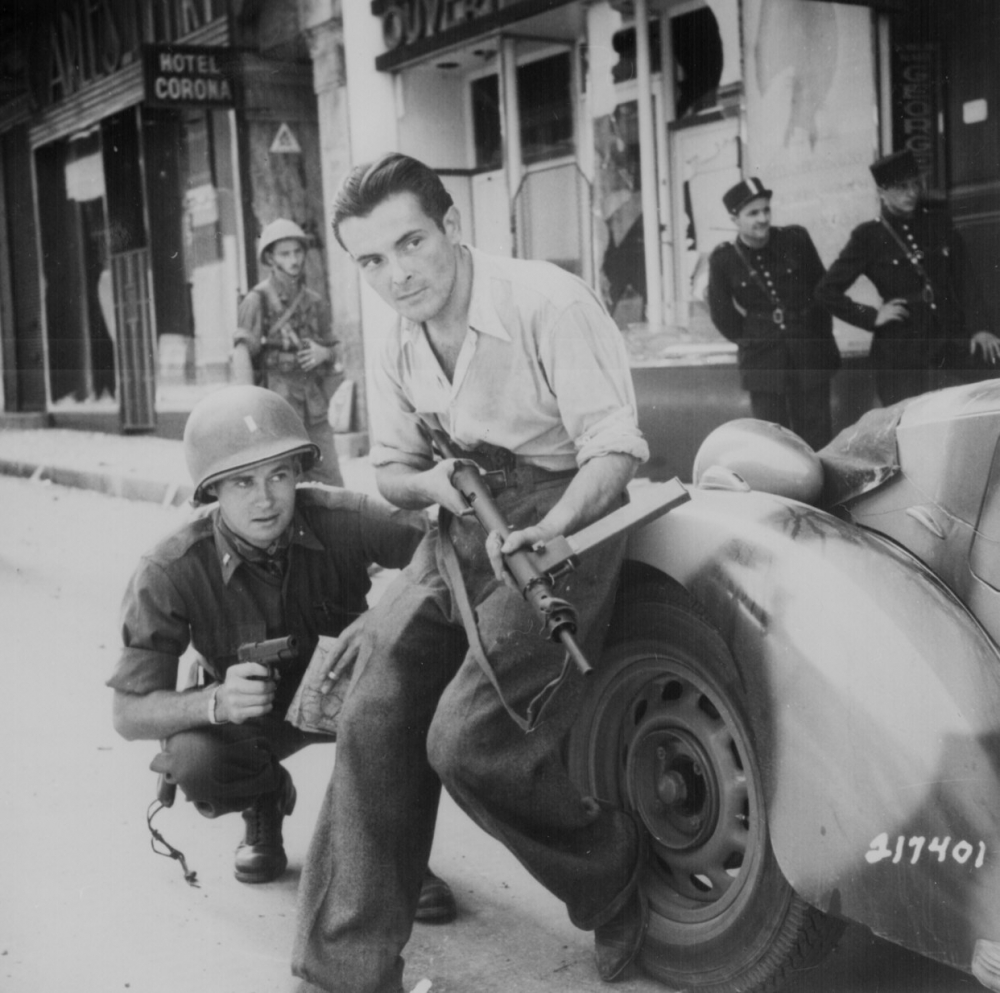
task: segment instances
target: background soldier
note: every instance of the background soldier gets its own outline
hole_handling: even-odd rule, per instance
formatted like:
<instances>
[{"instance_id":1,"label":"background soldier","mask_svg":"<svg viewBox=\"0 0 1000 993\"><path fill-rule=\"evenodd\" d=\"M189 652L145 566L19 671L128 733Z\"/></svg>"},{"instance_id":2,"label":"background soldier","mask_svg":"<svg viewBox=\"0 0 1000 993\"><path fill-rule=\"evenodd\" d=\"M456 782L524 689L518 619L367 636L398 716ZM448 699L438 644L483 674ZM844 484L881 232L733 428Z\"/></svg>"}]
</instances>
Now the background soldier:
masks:
<instances>
[{"instance_id":1,"label":"background soldier","mask_svg":"<svg viewBox=\"0 0 1000 993\"><path fill-rule=\"evenodd\" d=\"M962 243L946 211L920 202L921 184L915 156L906 149L877 160L870 168L882 204L880 218L859 225L817 288L817 299L836 317L873 333L870 355L878 398L886 406L931 389L933 370L964 365L975 353L991 367L1000 359L1000 339L985 329L970 334L963 308L963 290L968 297L975 282L964 257ZM878 307L857 303L846 292L861 275L868 277L884 302ZM971 325L981 327L986 323L978 302Z\"/></svg>"},{"instance_id":2,"label":"background soldier","mask_svg":"<svg viewBox=\"0 0 1000 993\"><path fill-rule=\"evenodd\" d=\"M397 511L360 494L317 487L296 488L302 473L316 457L318 450L290 405L274 393L256 386L235 386L215 392L195 406L185 427L184 448L198 503L219 505L163 540L142 559L127 588L122 609L123 650L112 678L115 728L124 738L165 740L151 767L181 788L200 813L210 818L241 810L247 830L234 859L236 879L249 884L275 880L287 867L281 825L296 803L296 790L282 760L310 744L334 741L332 736L305 733L283 719L321 634L350 644L356 639L369 588L368 566L374 561L390 569L406 565L425 531L422 515ZM237 660L239 646L294 635L299 658L282 664L277 678L261 663ZM454 899L444 883L425 869L418 919L440 921L455 917ZM191 646L197 651L208 685L176 691L179 658Z\"/></svg>"},{"instance_id":3,"label":"background soldier","mask_svg":"<svg viewBox=\"0 0 1000 993\"><path fill-rule=\"evenodd\" d=\"M817 450L831 438L830 380L840 365L840 355L832 335L832 319L814 300L814 289L825 271L808 231L801 226L771 227L771 192L755 177L734 185L722 198L738 233L733 242L718 245L710 257L707 297L713 323L726 338L737 343L742 387L749 392L753 416L789 427Z\"/></svg>"},{"instance_id":4,"label":"background soldier","mask_svg":"<svg viewBox=\"0 0 1000 993\"><path fill-rule=\"evenodd\" d=\"M313 480L343 487L332 426L329 421L330 400L343 378L335 359L337 340L333 337L329 312L323 298L305 285L305 259L309 238L299 226L288 219L278 219L265 226L258 243L258 260L272 269L270 275L247 293L239 306L233 356L234 383L252 384L259 378L253 366L259 367L260 384L274 391L288 401L304 423L321 456L309 473Z\"/></svg>"}]
</instances>

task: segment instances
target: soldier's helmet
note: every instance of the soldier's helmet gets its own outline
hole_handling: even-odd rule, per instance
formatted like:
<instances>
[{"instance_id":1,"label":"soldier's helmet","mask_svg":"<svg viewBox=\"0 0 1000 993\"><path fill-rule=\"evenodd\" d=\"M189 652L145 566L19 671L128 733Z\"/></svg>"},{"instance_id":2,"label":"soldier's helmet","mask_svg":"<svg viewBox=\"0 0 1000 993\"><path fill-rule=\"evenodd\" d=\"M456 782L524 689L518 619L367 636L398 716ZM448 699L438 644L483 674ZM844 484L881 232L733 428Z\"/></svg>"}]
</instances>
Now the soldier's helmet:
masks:
<instances>
[{"instance_id":1,"label":"soldier's helmet","mask_svg":"<svg viewBox=\"0 0 1000 993\"><path fill-rule=\"evenodd\" d=\"M195 488L193 503L200 504L212 502L216 497L206 489L213 483L233 473L284 456L299 455L304 472L308 470L320 456L319 448L309 438L302 421L288 402L270 390L255 386L242 385L223 388L199 401L192 410L185 425L183 445L188 469Z\"/></svg>"},{"instance_id":2,"label":"soldier's helmet","mask_svg":"<svg viewBox=\"0 0 1000 993\"><path fill-rule=\"evenodd\" d=\"M279 218L265 225L258 242L257 251L258 261L264 263L263 255L267 249L277 242L284 239L296 239L302 242L304 247L309 246L309 238L299 225L292 221L284 218Z\"/></svg>"}]
</instances>

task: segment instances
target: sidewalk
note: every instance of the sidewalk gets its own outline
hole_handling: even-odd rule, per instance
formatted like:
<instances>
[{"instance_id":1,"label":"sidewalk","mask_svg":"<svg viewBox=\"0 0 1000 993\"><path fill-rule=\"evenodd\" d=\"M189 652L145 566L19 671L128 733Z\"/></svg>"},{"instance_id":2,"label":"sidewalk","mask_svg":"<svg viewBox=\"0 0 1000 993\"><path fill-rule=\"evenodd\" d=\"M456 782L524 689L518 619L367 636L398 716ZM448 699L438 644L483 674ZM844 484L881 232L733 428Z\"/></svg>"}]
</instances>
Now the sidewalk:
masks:
<instances>
[{"instance_id":1,"label":"sidewalk","mask_svg":"<svg viewBox=\"0 0 1000 993\"><path fill-rule=\"evenodd\" d=\"M193 489L185 464L182 442L153 436L123 435L58 428L16 429L0 430L0 474L46 480L62 485L86 489L129 499L148 501L168 506L180 506L190 499ZM374 470L366 457L341 459L340 464L347 488L375 496Z\"/></svg>"}]
</instances>

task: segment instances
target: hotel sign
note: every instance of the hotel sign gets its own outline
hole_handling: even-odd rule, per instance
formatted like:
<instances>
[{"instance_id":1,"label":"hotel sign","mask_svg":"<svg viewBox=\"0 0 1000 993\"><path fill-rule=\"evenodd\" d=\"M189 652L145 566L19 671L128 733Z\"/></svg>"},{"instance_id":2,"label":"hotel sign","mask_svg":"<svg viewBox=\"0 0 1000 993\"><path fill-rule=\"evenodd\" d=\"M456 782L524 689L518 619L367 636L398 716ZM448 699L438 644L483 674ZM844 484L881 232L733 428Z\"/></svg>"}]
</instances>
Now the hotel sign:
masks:
<instances>
[{"instance_id":1,"label":"hotel sign","mask_svg":"<svg viewBox=\"0 0 1000 993\"><path fill-rule=\"evenodd\" d=\"M233 49L196 46L162 45L145 45L142 50L146 105L154 107L204 106L232 108L237 106L238 74Z\"/></svg>"},{"instance_id":2,"label":"hotel sign","mask_svg":"<svg viewBox=\"0 0 1000 993\"><path fill-rule=\"evenodd\" d=\"M52 0L43 5L46 15L32 19L29 28L28 78L33 98L38 108L48 108L132 66L137 61L142 44L171 44L195 33L223 23L227 15L227 0Z\"/></svg>"},{"instance_id":3,"label":"hotel sign","mask_svg":"<svg viewBox=\"0 0 1000 993\"><path fill-rule=\"evenodd\" d=\"M386 52L376 58L376 69L388 71L401 68L438 51L494 31L504 26L564 5L572 0L482 0L371 0L371 13L380 19Z\"/></svg>"}]
</instances>

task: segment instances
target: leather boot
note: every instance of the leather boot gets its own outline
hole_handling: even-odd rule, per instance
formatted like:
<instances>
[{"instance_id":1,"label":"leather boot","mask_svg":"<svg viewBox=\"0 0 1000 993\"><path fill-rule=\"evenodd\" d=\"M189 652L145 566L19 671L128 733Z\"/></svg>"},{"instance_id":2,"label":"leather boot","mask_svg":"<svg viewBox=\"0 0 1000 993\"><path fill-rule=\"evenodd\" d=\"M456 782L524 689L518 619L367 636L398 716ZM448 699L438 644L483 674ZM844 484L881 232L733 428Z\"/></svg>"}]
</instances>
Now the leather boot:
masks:
<instances>
[{"instance_id":1,"label":"leather boot","mask_svg":"<svg viewBox=\"0 0 1000 993\"><path fill-rule=\"evenodd\" d=\"M454 920L457 915L456 901L448 884L434 874L430 869L426 868L424 874L415 920L424 923L448 923Z\"/></svg>"},{"instance_id":2,"label":"leather boot","mask_svg":"<svg viewBox=\"0 0 1000 993\"><path fill-rule=\"evenodd\" d=\"M645 892L643 874L646 869L648 854L648 845L644 828L637 821L638 847L636 866L623 894L620 895L620 904L611 918L595 929L595 963L600 978L606 982L616 982L632 976L637 970L637 961L649 923L649 912L648 899Z\"/></svg>"},{"instance_id":3,"label":"leather boot","mask_svg":"<svg viewBox=\"0 0 1000 993\"><path fill-rule=\"evenodd\" d=\"M236 880L246 883L262 883L274 880L284 872L287 866L287 857L283 847L282 822L284 817L292 813L295 805L297 794L290 775L284 768L279 766L282 778L280 786L272 792L258 796L250 807L243 811L242 816L245 822L245 837L236 850L234 869Z\"/></svg>"}]
</instances>

